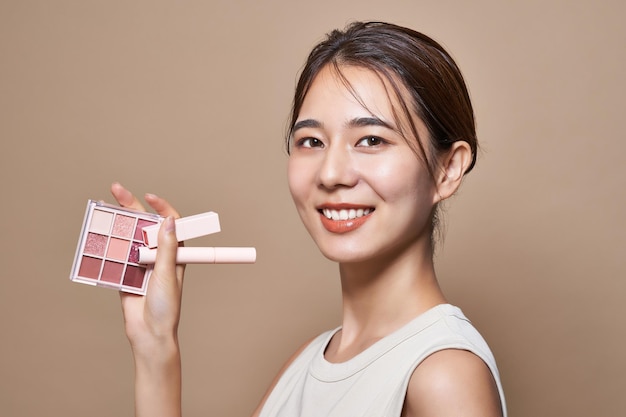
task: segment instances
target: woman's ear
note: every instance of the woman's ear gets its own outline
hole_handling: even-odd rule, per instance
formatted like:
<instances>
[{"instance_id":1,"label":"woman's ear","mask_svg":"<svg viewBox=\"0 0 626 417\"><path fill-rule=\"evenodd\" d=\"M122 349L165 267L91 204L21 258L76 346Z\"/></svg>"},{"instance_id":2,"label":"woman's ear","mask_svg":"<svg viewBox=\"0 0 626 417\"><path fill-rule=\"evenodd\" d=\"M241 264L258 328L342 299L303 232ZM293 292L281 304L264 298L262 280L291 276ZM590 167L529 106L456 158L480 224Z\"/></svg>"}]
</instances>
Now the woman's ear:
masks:
<instances>
[{"instance_id":1,"label":"woman's ear","mask_svg":"<svg viewBox=\"0 0 626 417\"><path fill-rule=\"evenodd\" d=\"M440 168L437 172L436 184L437 188L436 203L446 199L453 195L460 186L465 173L471 162L472 158L472 152L469 144L464 141L455 141L452 146L442 157L440 161Z\"/></svg>"}]
</instances>

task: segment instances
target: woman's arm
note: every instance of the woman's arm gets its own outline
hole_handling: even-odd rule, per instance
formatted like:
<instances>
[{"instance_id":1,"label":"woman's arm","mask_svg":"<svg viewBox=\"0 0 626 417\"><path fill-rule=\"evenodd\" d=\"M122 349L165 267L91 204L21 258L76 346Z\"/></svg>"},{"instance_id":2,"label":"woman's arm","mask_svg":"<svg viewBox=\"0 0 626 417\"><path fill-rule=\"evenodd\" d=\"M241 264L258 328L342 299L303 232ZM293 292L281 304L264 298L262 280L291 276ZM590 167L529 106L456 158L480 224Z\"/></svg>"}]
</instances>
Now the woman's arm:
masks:
<instances>
[{"instance_id":1,"label":"woman's arm","mask_svg":"<svg viewBox=\"0 0 626 417\"><path fill-rule=\"evenodd\" d=\"M174 219L179 217L178 213L166 200L148 193L144 199L158 214L166 218L160 228L158 239L159 243L157 257L145 297L120 292L126 334L130 342L135 363L135 412L137 417L148 416L177 417L181 415L181 366L177 332L180 316L184 270L184 266L176 265L176 252L178 245L175 235L175 226ZM139 210L145 210L142 205L127 189L116 183L111 186L111 192L121 206Z\"/></svg>"},{"instance_id":2,"label":"woman's arm","mask_svg":"<svg viewBox=\"0 0 626 417\"><path fill-rule=\"evenodd\" d=\"M178 213L167 201L152 194L147 194L144 199L160 215L166 217L159 230L157 258L150 279L146 296L141 296L120 292L126 334L131 344L135 365L135 417L181 417L181 362L177 331L180 317L184 271L184 267L175 263L178 244L175 235L175 226L174 219L179 217ZM121 206L144 211L143 205L127 190L116 182L111 188L112 194ZM309 341L296 351L279 372L267 391L253 415L255 417L259 415L262 407L280 377L292 362L310 342Z\"/></svg>"},{"instance_id":3,"label":"woman's arm","mask_svg":"<svg viewBox=\"0 0 626 417\"><path fill-rule=\"evenodd\" d=\"M402 417L456 416L463 417L502 417L501 404L497 387L490 370L480 358L471 352L463 350L447 349L432 354L417 367L412 376L407 391Z\"/></svg>"}]
</instances>

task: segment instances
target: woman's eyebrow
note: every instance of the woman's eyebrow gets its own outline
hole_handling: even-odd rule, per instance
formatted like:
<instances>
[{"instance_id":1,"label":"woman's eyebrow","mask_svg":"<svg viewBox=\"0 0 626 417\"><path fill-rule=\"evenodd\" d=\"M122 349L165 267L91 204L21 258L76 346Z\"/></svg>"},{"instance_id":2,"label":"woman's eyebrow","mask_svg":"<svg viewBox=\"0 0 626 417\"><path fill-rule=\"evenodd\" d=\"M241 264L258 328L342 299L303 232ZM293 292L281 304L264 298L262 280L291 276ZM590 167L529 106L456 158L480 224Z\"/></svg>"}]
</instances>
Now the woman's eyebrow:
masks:
<instances>
[{"instance_id":1,"label":"woman's eyebrow","mask_svg":"<svg viewBox=\"0 0 626 417\"><path fill-rule=\"evenodd\" d=\"M322 128L323 124L320 122L316 120L312 119L307 119L296 122L293 127L291 131L295 131L302 128Z\"/></svg>"},{"instance_id":2,"label":"woman's eyebrow","mask_svg":"<svg viewBox=\"0 0 626 417\"><path fill-rule=\"evenodd\" d=\"M376 117L363 117L359 118L355 118L347 122L347 126L351 128L363 127L372 126L379 126L394 130L394 128L386 122Z\"/></svg>"},{"instance_id":3,"label":"woman's eyebrow","mask_svg":"<svg viewBox=\"0 0 626 417\"><path fill-rule=\"evenodd\" d=\"M394 128L388 123L376 117L360 117L349 120L346 124L348 128L354 128L372 126L379 126L394 130ZM302 128L322 128L324 124L319 121L314 119L306 119L296 122L294 125L292 131L295 131Z\"/></svg>"}]
</instances>

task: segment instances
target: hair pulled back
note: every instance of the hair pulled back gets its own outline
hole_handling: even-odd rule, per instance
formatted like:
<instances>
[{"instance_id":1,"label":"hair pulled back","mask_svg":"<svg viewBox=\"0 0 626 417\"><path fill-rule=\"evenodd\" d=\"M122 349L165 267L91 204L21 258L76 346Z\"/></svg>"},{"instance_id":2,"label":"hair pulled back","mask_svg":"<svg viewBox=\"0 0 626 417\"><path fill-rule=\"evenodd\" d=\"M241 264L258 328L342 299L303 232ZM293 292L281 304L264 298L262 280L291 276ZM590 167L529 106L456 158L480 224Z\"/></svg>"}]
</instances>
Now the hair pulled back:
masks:
<instances>
[{"instance_id":1,"label":"hair pulled back","mask_svg":"<svg viewBox=\"0 0 626 417\"><path fill-rule=\"evenodd\" d=\"M316 75L327 65L332 65L341 77L341 66L352 66L370 69L387 80L400 104L400 110L409 124L410 132L401 132L406 139L411 136L418 140L408 142L422 155L432 176L437 168L437 155L448 150L456 140L469 143L472 153L472 160L466 171L472 170L476 160L477 142L474 115L468 91L458 66L442 46L428 36L414 30L385 22L354 22L344 30L335 30L327 34L326 38L313 48L301 72L295 92L287 139L291 138L292 130L308 91ZM418 116L427 127L431 139L425 146L420 139L413 120L413 114ZM405 100L403 91L410 93L410 101Z\"/></svg>"}]
</instances>

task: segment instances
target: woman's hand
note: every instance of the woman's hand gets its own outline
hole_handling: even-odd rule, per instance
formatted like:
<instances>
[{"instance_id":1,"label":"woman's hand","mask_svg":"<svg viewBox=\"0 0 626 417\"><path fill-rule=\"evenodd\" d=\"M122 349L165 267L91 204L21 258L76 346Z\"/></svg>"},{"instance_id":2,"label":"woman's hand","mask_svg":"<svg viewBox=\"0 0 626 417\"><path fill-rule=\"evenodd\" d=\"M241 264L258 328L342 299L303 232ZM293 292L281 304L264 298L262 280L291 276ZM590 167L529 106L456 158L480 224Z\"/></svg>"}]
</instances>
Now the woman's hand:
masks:
<instances>
[{"instance_id":1,"label":"woman's hand","mask_svg":"<svg viewBox=\"0 0 626 417\"><path fill-rule=\"evenodd\" d=\"M141 296L120 292L125 322L126 332L133 349L149 348L152 343L165 342L169 339L176 338L180 314L184 267L175 264L176 252L178 244L175 237L174 219L180 217L176 211L166 200L151 194L145 194L145 200L158 214L166 218L162 224L159 233L159 243L156 262L148 284L148 290L146 296ZM127 190L120 183L114 183L111 188L112 194L121 206L137 210L145 211L143 205Z\"/></svg>"},{"instance_id":2,"label":"woman's hand","mask_svg":"<svg viewBox=\"0 0 626 417\"><path fill-rule=\"evenodd\" d=\"M157 256L145 296L120 292L126 333L131 345L135 361L135 399L137 416L180 415L181 379L180 353L177 332L180 317L184 267L175 263L178 243L176 239L174 219L179 217L178 213L166 200L151 194L145 194L145 200L158 214L166 218L161 225L159 232ZM145 210L143 206L131 193L118 183L114 183L111 187L112 194L121 206L137 210Z\"/></svg>"}]
</instances>

